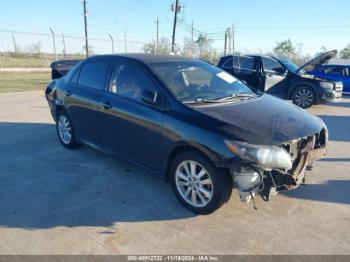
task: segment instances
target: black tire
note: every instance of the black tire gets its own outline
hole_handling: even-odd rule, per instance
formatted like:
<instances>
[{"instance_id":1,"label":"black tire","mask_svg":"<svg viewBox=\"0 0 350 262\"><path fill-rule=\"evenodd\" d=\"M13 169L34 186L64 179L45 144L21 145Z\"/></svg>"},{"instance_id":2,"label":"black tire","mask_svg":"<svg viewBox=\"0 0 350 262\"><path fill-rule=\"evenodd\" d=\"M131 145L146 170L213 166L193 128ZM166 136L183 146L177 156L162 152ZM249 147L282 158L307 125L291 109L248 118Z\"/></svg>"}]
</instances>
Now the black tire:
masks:
<instances>
[{"instance_id":1,"label":"black tire","mask_svg":"<svg viewBox=\"0 0 350 262\"><path fill-rule=\"evenodd\" d=\"M311 87L305 86L303 87L299 87L294 90L292 94L292 100L294 104L300 107L305 109L310 107L316 103L316 96L315 92Z\"/></svg>"},{"instance_id":2,"label":"black tire","mask_svg":"<svg viewBox=\"0 0 350 262\"><path fill-rule=\"evenodd\" d=\"M174 192L179 201L188 209L197 214L210 214L219 208L230 199L233 184L232 179L227 170L220 169L214 166L211 161L201 154L194 151L188 151L179 154L172 162L170 170L170 181ZM197 167L200 175L200 168L204 168L204 170L208 172L202 176L202 180L198 179L199 183L206 181L210 178L212 183L209 185L200 185L194 190L196 195L195 199L199 200L197 205L202 204L206 201L200 201L204 197L207 202L204 206L196 206L189 203L190 200L185 200L185 197L182 195L184 191L191 190L191 193L188 194L192 197L193 189L192 190L188 186L179 187L177 183L186 183L185 180L179 182L179 178L176 174L178 167L180 171L181 165L190 161L200 164ZM207 198L208 195L202 194L203 187L208 187L205 188L207 192L212 190L211 198ZM210 190L207 190L209 186ZM199 198L201 194L202 198Z\"/></svg>"},{"instance_id":3,"label":"black tire","mask_svg":"<svg viewBox=\"0 0 350 262\"><path fill-rule=\"evenodd\" d=\"M65 148L70 149L75 149L80 147L81 145L76 140L73 124L70 117L68 115L64 110L60 110L57 114L56 129L58 137L61 143ZM67 120L67 123L69 123L70 131L70 139L68 136L64 136L68 139L65 139L63 135L60 134L60 126L59 128L60 122L63 118Z\"/></svg>"}]
</instances>

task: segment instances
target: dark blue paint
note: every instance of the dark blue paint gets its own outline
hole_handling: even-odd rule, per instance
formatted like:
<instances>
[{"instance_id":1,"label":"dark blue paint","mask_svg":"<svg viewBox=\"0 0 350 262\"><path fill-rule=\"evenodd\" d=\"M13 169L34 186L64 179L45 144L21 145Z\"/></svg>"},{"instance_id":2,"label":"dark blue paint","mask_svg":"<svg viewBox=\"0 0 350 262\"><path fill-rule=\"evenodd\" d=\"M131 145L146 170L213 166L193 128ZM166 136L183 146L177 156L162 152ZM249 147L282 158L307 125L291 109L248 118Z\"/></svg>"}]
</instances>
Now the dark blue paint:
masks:
<instances>
[{"instance_id":1,"label":"dark blue paint","mask_svg":"<svg viewBox=\"0 0 350 262\"><path fill-rule=\"evenodd\" d=\"M167 169L168 157L179 147L185 146L202 152L218 166L225 166L237 158L224 145L224 139L239 140L254 144L275 145L319 132L324 128L324 123L320 120L301 109L269 95L261 94L257 97L244 100L237 100L223 104L217 104L188 106L178 102L161 81L153 73L147 64L150 60L159 62L174 60L189 60L185 58L170 56L146 56L140 55L122 56L112 55L89 58L76 67L64 78L57 80L47 88L47 99L54 115L56 111L55 105L60 104L66 109L72 120L79 141L137 164L159 174L165 174ZM112 70L108 71L105 85L101 90L87 87L71 82L80 71L80 67L89 62L102 59L111 62L111 69L116 61L121 61L135 63L148 75L158 93L158 103L150 105L111 93L107 91ZM71 91L72 95L66 96L66 90ZM109 108L103 107L106 103L110 104Z\"/></svg>"}]
</instances>

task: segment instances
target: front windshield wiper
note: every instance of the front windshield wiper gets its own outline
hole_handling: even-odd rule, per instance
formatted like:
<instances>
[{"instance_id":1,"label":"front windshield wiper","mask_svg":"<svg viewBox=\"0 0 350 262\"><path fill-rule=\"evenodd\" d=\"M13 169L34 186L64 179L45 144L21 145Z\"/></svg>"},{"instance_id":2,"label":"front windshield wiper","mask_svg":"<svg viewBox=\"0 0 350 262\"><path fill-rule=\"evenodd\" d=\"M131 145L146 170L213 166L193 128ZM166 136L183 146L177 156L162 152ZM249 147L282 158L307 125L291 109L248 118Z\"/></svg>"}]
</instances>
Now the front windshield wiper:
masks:
<instances>
[{"instance_id":1,"label":"front windshield wiper","mask_svg":"<svg viewBox=\"0 0 350 262\"><path fill-rule=\"evenodd\" d=\"M219 102L215 99L206 99L196 98L198 99L189 100L185 100L181 102L184 104L189 104L204 103L215 103Z\"/></svg>"},{"instance_id":2,"label":"front windshield wiper","mask_svg":"<svg viewBox=\"0 0 350 262\"><path fill-rule=\"evenodd\" d=\"M254 94L242 93L238 93L240 94L233 94L229 96L224 97L214 100L218 102L223 102L231 99L238 98L252 98L257 96Z\"/></svg>"},{"instance_id":3,"label":"front windshield wiper","mask_svg":"<svg viewBox=\"0 0 350 262\"><path fill-rule=\"evenodd\" d=\"M205 103L219 103L227 101L231 99L238 98L251 98L256 97L256 95L244 93L239 93L241 94L233 94L229 96L224 97L216 99L203 99L199 98L192 100L188 100L182 101L182 103L187 104Z\"/></svg>"}]
</instances>

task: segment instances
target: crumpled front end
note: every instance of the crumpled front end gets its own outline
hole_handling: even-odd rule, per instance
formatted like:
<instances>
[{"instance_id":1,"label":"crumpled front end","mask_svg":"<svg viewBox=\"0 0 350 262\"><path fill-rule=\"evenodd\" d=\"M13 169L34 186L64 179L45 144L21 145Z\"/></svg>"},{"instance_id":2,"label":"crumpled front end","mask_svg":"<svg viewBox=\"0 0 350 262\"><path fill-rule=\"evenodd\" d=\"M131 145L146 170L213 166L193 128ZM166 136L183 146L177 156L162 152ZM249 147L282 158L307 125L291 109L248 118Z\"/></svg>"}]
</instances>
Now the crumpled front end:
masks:
<instances>
[{"instance_id":1,"label":"crumpled front end","mask_svg":"<svg viewBox=\"0 0 350 262\"><path fill-rule=\"evenodd\" d=\"M306 172L312 169L313 161L317 160L325 156L328 137L328 130L325 128L320 132L310 136L293 140L289 142L279 145L278 147L286 152L290 156L291 164L290 168L267 168L257 164L244 161L237 167L231 169L231 174L234 180L235 185L238 189L241 200L247 203L258 194L262 196L264 200L268 201L275 194L279 191L286 190L292 190L296 188L305 181Z\"/></svg>"}]
</instances>

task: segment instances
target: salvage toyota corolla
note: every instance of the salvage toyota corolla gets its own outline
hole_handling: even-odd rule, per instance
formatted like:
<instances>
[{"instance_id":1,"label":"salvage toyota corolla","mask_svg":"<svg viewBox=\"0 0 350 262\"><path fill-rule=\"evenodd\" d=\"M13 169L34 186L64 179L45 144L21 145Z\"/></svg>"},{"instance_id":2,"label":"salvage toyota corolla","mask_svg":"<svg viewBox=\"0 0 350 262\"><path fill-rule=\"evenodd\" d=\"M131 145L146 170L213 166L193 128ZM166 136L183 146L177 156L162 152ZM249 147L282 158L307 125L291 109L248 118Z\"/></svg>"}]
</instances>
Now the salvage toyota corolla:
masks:
<instances>
[{"instance_id":1,"label":"salvage toyota corolla","mask_svg":"<svg viewBox=\"0 0 350 262\"><path fill-rule=\"evenodd\" d=\"M328 131L322 120L293 105L271 96L249 88L243 83L217 67L203 61L174 56L162 56L138 54L95 56L78 63L70 69L66 75L52 81L46 90L46 96L56 123L59 140L67 149L76 149L82 144L91 146L140 166L170 182L177 197L184 206L196 213L205 214L213 212L229 199L233 187L237 187L241 201L248 202L259 194L266 200L278 191L295 189L304 182L306 171L311 170L313 161L321 158L324 154L328 138Z\"/></svg>"}]
</instances>

